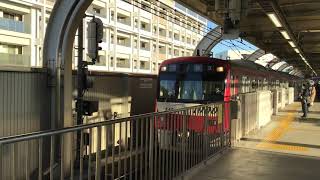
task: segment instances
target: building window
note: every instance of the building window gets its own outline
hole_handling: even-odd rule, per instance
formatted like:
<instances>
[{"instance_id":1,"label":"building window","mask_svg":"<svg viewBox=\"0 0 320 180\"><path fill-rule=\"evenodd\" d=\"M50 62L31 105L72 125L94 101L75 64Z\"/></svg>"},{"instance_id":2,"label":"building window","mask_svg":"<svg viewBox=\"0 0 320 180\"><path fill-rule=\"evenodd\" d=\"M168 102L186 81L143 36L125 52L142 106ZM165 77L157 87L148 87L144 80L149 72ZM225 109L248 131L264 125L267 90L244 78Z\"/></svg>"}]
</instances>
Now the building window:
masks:
<instances>
[{"instance_id":1,"label":"building window","mask_svg":"<svg viewBox=\"0 0 320 180\"><path fill-rule=\"evenodd\" d=\"M152 64L152 70L155 71L156 71L156 63L154 61Z\"/></svg>"},{"instance_id":2,"label":"building window","mask_svg":"<svg viewBox=\"0 0 320 180\"><path fill-rule=\"evenodd\" d=\"M174 49L174 56L179 56L179 50L178 49Z\"/></svg>"},{"instance_id":3,"label":"building window","mask_svg":"<svg viewBox=\"0 0 320 180\"><path fill-rule=\"evenodd\" d=\"M172 31L169 31L169 38L172 38Z\"/></svg>"},{"instance_id":4,"label":"building window","mask_svg":"<svg viewBox=\"0 0 320 180\"><path fill-rule=\"evenodd\" d=\"M114 36L115 35L111 34L110 39L110 43L113 44L114 44Z\"/></svg>"},{"instance_id":5,"label":"building window","mask_svg":"<svg viewBox=\"0 0 320 180\"><path fill-rule=\"evenodd\" d=\"M111 14L110 16L112 21L114 21L114 11L111 11L110 15Z\"/></svg>"},{"instance_id":6,"label":"building window","mask_svg":"<svg viewBox=\"0 0 320 180\"><path fill-rule=\"evenodd\" d=\"M117 62L116 66L122 68L130 68L130 64L129 59L121 58L117 58Z\"/></svg>"},{"instance_id":7,"label":"building window","mask_svg":"<svg viewBox=\"0 0 320 180\"><path fill-rule=\"evenodd\" d=\"M137 40L134 40L134 48L137 48Z\"/></svg>"},{"instance_id":8,"label":"building window","mask_svg":"<svg viewBox=\"0 0 320 180\"><path fill-rule=\"evenodd\" d=\"M166 50L165 46L159 46L159 53L162 54L166 54Z\"/></svg>"},{"instance_id":9,"label":"building window","mask_svg":"<svg viewBox=\"0 0 320 180\"><path fill-rule=\"evenodd\" d=\"M153 52L156 52L156 46L157 45L153 44Z\"/></svg>"},{"instance_id":10,"label":"building window","mask_svg":"<svg viewBox=\"0 0 320 180\"><path fill-rule=\"evenodd\" d=\"M141 29L146 29L146 24L145 23L141 23Z\"/></svg>"},{"instance_id":11,"label":"building window","mask_svg":"<svg viewBox=\"0 0 320 180\"><path fill-rule=\"evenodd\" d=\"M127 16L119 13L117 15L117 20L118 22L126 25L131 26L131 22L130 17Z\"/></svg>"},{"instance_id":12,"label":"building window","mask_svg":"<svg viewBox=\"0 0 320 180\"><path fill-rule=\"evenodd\" d=\"M137 67L138 65L136 58L133 62L133 68L135 69L139 68Z\"/></svg>"},{"instance_id":13,"label":"building window","mask_svg":"<svg viewBox=\"0 0 320 180\"><path fill-rule=\"evenodd\" d=\"M23 54L23 47L21 46L14 45L0 44L0 53L11 54L15 55L19 54Z\"/></svg>"},{"instance_id":14,"label":"building window","mask_svg":"<svg viewBox=\"0 0 320 180\"><path fill-rule=\"evenodd\" d=\"M153 32L155 35L157 31L157 27L155 25L153 28Z\"/></svg>"},{"instance_id":15,"label":"building window","mask_svg":"<svg viewBox=\"0 0 320 180\"><path fill-rule=\"evenodd\" d=\"M141 44L140 48L144 50L149 50L148 45L148 43L146 42L141 42Z\"/></svg>"},{"instance_id":16,"label":"building window","mask_svg":"<svg viewBox=\"0 0 320 180\"><path fill-rule=\"evenodd\" d=\"M129 47L131 46L130 39L127 37L119 36L118 34L117 39L117 45L119 45Z\"/></svg>"},{"instance_id":17,"label":"building window","mask_svg":"<svg viewBox=\"0 0 320 180\"><path fill-rule=\"evenodd\" d=\"M97 8L93 8L94 15L95 14L101 14L101 9Z\"/></svg>"},{"instance_id":18,"label":"building window","mask_svg":"<svg viewBox=\"0 0 320 180\"><path fill-rule=\"evenodd\" d=\"M4 12L3 13L3 18L4 18L17 21L22 21L22 15L12 13Z\"/></svg>"},{"instance_id":19,"label":"building window","mask_svg":"<svg viewBox=\"0 0 320 180\"><path fill-rule=\"evenodd\" d=\"M159 28L159 35L165 37L166 37L166 30L161 28Z\"/></svg>"},{"instance_id":20,"label":"building window","mask_svg":"<svg viewBox=\"0 0 320 180\"><path fill-rule=\"evenodd\" d=\"M138 28L138 20L136 19L134 19L134 27L137 28Z\"/></svg>"},{"instance_id":21,"label":"building window","mask_svg":"<svg viewBox=\"0 0 320 180\"><path fill-rule=\"evenodd\" d=\"M113 67L114 65L114 58L112 57L110 57L110 66Z\"/></svg>"},{"instance_id":22,"label":"building window","mask_svg":"<svg viewBox=\"0 0 320 180\"><path fill-rule=\"evenodd\" d=\"M146 61L140 61L140 69L145 70L149 70L150 68L150 62Z\"/></svg>"},{"instance_id":23,"label":"building window","mask_svg":"<svg viewBox=\"0 0 320 180\"><path fill-rule=\"evenodd\" d=\"M174 39L176 40L180 40L179 35L180 34L174 33Z\"/></svg>"},{"instance_id":24,"label":"building window","mask_svg":"<svg viewBox=\"0 0 320 180\"><path fill-rule=\"evenodd\" d=\"M187 43L190 44L191 42L191 38L189 37L187 37Z\"/></svg>"}]
</instances>

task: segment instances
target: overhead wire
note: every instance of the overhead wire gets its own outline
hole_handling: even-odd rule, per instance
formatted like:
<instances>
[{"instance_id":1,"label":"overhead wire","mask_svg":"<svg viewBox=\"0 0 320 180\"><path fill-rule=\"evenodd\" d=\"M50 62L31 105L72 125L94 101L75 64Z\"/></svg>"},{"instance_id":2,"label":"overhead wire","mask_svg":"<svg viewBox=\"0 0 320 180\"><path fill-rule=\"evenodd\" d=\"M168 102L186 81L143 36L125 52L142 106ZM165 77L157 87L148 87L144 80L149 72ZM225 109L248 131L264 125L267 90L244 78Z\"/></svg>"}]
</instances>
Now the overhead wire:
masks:
<instances>
[{"instance_id":1,"label":"overhead wire","mask_svg":"<svg viewBox=\"0 0 320 180\"><path fill-rule=\"evenodd\" d=\"M183 14L176 9L168 6L165 4L157 0L156 1L160 3L164 6L165 6L169 9L171 9L171 11L169 11L161 7L157 4L153 2L148 2L151 4L161 9L166 12L172 14L170 15L175 16L170 18L177 20L176 17L177 15L175 14L176 12L180 14L189 18L191 18ZM205 33L206 34L212 30L213 29L207 26L205 27L204 28L208 31L203 31L202 29L196 28L197 29ZM151 7L148 7L151 9L155 11L168 17L171 17L167 14L166 14L162 12L157 9L155 9ZM222 34L218 32L217 31L215 32L219 33L218 36L210 35L210 36L215 38L219 38ZM179 20L178 20L180 23L185 24L188 26L188 24L183 21ZM141 5L144 5L138 1L134 0L133 1ZM249 52L248 50L244 49L239 46L237 47L248 52ZM251 47L245 44L243 44L243 45L248 47L252 49ZM259 54L262 56L265 54L261 53ZM157 14L155 15L159 17ZM163 18L162 16L161 18ZM229 42L228 44L230 44ZM175 13L172 13L173 12Z\"/></svg>"},{"instance_id":2,"label":"overhead wire","mask_svg":"<svg viewBox=\"0 0 320 180\"><path fill-rule=\"evenodd\" d=\"M196 33L202 32L207 35L204 35L203 37L213 41L216 41L216 39L210 38L210 37L214 37L215 38L220 39L220 36L216 36L211 34L207 34L212 30L210 27L210 31L205 31L200 28L194 27L192 28L197 30L199 31L195 31L190 29L187 29ZM178 22L183 24L188 25L187 23L175 17L171 17L166 14L158 10L151 7L147 7L149 8L156 12L157 12L166 16L166 17L170 17L172 19L173 19ZM144 8L142 8L143 10L148 12L156 16L164 19L170 22L175 23L177 23L169 19L165 19L164 17L158 15L158 14L148 10ZM229 47L231 46L224 44L227 43L231 45L233 45L228 42L222 43L224 42L219 42L223 45L227 47ZM141 7L133 3L127 2L129 1L124 1L136 7L141 8ZM134 0L131 2L135 2L141 5L144 5L138 1ZM159 8L162 8L158 6L156 6ZM182 27L186 29L188 28L184 27ZM220 32L216 31L214 31L218 33ZM172 15L176 16L175 14ZM171 11L170 13L172 14ZM182 12L181 14L183 15ZM177 11L176 9L175 11ZM211 36L209 37L207 36ZM221 36L221 33L220 34Z\"/></svg>"},{"instance_id":3,"label":"overhead wire","mask_svg":"<svg viewBox=\"0 0 320 180\"><path fill-rule=\"evenodd\" d=\"M175 17L171 17L167 14L155 8L149 7L147 8L152 9L149 11L145 8L141 7L143 6L147 6L136 0L132 0L132 3L124 0L123 1L125 2L139 8L152 14L165 20L170 22L175 23L174 21L176 21L187 26L192 26L183 21L178 19L176 13L179 13L180 15L187 16L185 15L177 10L178 9L172 8L170 7L157 0L160 3L173 11L174 12L171 12L161 7L153 2L147 2L151 4L152 4L166 12L171 14L171 15ZM205 29L208 31L205 31L201 28L193 26L192 27L192 28L187 30L189 30L197 33L201 32L204 33L203 39L204 38L206 38L213 41L216 41L216 39L209 38L211 37L215 38L220 39L222 34L217 31L214 32L217 32L218 36L211 34L208 33L213 30L212 28L204 26L204 30ZM230 43L226 41L224 43L220 41L219 43L225 46L230 48L231 47L230 45L226 45L225 43L230 44L241 49L243 49L241 47L237 46L233 43ZM242 44L247 47L248 47L253 50L255 50L253 48L247 45L242 42L239 42ZM266 54L258 52L258 54L262 56ZM159 16L158 13L163 15L168 18L164 18L163 16ZM199 31L197 32L193 30L192 30L190 29L195 29ZM137 4L134 4L133 2L137 3ZM175 20L173 21L170 20L173 19ZM188 28L184 27L182 27L186 29ZM153 10L154 12L150 11ZM191 17L186 16L189 18ZM140 5L136 5L139 4L141 5L139 6ZM232 48L231 49L234 51Z\"/></svg>"}]
</instances>

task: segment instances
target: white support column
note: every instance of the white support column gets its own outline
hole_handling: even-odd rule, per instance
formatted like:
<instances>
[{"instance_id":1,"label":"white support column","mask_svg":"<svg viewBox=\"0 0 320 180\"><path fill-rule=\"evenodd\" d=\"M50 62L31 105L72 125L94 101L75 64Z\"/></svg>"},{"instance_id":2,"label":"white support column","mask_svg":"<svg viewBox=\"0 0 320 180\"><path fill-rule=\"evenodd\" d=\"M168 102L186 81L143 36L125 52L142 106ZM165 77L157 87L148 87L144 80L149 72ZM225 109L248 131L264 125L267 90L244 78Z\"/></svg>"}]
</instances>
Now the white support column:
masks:
<instances>
[{"instance_id":1,"label":"white support column","mask_svg":"<svg viewBox=\"0 0 320 180\"><path fill-rule=\"evenodd\" d=\"M30 14L31 17L30 18L31 23L30 30L31 37L30 46L30 51L31 65L32 67L37 66L38 62L37 53L37 49L38 49L35 41L37 40L36 36L37 20L36 11L35 9L31 9Z\"/></svg>"}]
</instances>

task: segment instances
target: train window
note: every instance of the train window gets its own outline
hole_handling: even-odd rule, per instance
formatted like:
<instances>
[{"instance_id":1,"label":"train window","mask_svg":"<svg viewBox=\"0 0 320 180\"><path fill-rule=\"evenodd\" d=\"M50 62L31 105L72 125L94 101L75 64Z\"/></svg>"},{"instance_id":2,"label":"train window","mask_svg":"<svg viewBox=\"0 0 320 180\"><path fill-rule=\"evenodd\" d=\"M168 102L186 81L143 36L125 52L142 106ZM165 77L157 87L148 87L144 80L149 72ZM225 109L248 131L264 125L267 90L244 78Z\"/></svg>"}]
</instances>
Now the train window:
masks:
<instances>
[{"instance_id":1,"label":"train window","mask_svg":"<svg viewBox=\"0 0 320 180\"><path fill-rule=\"evenodd\" d=\"M255 91L257 88L257 84L256 80L252 80L251 87L251 91Z\"/></svg>"},{"instance_id":2,"label":"train window","mask_svg":"<svg viewBox=\"0 0 320 180\"><path fill-rule=\"evenodd\" d=\"M160 83L160 91L159 98L161 98L170 99L175 97L175 85L176 81L174 80L161 80Z\"/></svg>"},{"instance_id":3,"label":"train window","mask_svg":"<svg viewBox=\"0 0 320 180\"><path fill-rule=\"evenodd\" d=\"M241 93L246 93L246 76L242 76L241 81Z\"/></svg>"},{"instance_id":4,"label":"train window","mask_svg":"<svg viewBox=\"0 0 320 180\"><path fill-rule=\"evenodd\" d=\"M263 90L268 90L268 82L266 78L264 78L263 83Z\"/></svg>"},{"instance_id":5,"label":"train window","mask_svg":"<svg viewBox=\"0 0 320 180\"><path fill-rule=\"evenodd\" d=\"M235 76L234 79L234 94L237 95L238 93L239 84L238 83L238 76Z\"/></svg>"},{"instance_id":6,"label":"train window","mask_svg":"<svg viewBox=\"0 0 320 180\"><path fill-rule=\"evenodd\" d=\"M230 91L232 92L230 92L231 94L229 95L233 96L234 94L234 76L231 76L230 81L231 87Z\"/></svg>"},{"instance_id":7,"label":"train window","mask_svg":"<svg viewBox=\"0 0 320 180\"><path fill-rule=\"evenodd\" d=\"M168 71L171 72L176 72L177 71L177 67L176 64L170 64L168 67Z\"/></svg>"}]
</instances>

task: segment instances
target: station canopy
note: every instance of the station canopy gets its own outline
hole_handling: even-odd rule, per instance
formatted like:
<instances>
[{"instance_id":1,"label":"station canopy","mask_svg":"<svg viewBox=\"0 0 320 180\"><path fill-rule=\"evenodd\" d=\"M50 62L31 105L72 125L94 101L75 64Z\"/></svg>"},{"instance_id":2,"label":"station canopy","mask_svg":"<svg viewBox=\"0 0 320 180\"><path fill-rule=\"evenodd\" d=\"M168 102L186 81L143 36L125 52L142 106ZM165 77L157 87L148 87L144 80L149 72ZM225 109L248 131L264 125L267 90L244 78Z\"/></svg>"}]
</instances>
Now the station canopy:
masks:
<instances>
[{"instance_id":1,"label":"station canopy","mask_svg":"<svg viewBox=\"0 0 320 180\"><path fill-rule=\"evenodd\" d=\"M295 68L307 75L316 74L320 74L320 0L242 0L241 11L238 25L240 37L253 44L268 53L275 55L281 61L275 64L271 64L273 69L281 69L281 71L289 71ZM177 0L177 2L183 4L211 20L219 25L223 25L225 17L223 15L226 11L215 6L227 2L227 0ZM232 8L229 8L228 12L233 12ZM279 63L284 60L286 63ZM228 0L229 3L234 0ZM236 2L240 2L241 0L237 0Z\"/></svg>"}]
</instances>

